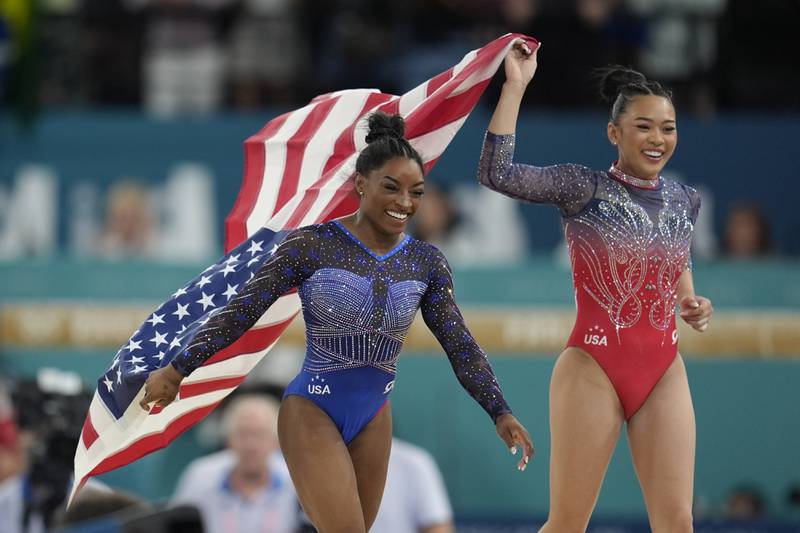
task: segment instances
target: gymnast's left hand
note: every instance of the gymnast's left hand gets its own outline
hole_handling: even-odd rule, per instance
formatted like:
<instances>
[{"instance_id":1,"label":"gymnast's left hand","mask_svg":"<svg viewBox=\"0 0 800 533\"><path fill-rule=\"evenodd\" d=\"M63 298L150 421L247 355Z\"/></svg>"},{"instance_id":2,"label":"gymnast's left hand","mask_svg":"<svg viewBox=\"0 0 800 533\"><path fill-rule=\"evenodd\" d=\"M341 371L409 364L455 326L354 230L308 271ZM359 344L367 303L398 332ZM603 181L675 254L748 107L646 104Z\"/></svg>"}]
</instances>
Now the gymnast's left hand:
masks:
<instances>
[{"instance_id":1,"label":"gymnast's left hand","mask_svg":"<svg viewBox=\"0 0 800 533\"><path fill-rule=\"evenodd\" d=\"M529 461L533 456L534 452L534 447L529 433L523 425L511 414L507 413L500 416L496 422L496 430L501 439L505 442L512 454L516 455L517 451L517 445L521 445L523 449L523 455L518 464L518 470L524 471Z\"/></svg>"},{"instance_id":2,"label":"gymnast's left hand","mask_svg":"<svg viewBox=\"0 0 800 533\"><path fill-rule=\"evenodd\" d=\"M713 313L713 308L710 300L701 296L693 295L683 297L680 302L680 315L683 320L698 332L704 332L707 328Z\"/></svg>"}]
</instances>

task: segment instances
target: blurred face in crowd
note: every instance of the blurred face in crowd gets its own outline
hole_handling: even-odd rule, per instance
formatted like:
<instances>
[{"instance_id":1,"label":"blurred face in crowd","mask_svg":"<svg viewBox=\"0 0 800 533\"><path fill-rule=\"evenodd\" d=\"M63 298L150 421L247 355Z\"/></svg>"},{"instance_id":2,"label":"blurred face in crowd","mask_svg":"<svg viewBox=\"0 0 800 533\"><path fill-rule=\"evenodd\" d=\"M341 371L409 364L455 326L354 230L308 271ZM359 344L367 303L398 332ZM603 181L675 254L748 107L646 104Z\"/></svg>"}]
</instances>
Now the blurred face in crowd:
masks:
<instances>
[{"instance_id":1,"label":"blurred face in crowd","mask_svg":"<svg viewBox=\"0 0 800 533\"><path fill-rule=\"evenodd\" d=\"M453 221L455 215L454 210L448 198L441 191L434 187L428 187L425 197L425 202L421 204L414 222L414 233L417 238L431 242L435 241L445 236Z\"/></svg>"},{"instance_id":2,"label":"blurred face in crowd","mask_svg":"<svg viewBox=\"0 0 800 533\"><path fill-rule=\"evenodd\" d=\"M747 206L741 206L733 209L728 215L725 230L725 247L728 254L734 257L743 258L753 257L761 255L768 251L768 240L766 227L760 211L753 207Z\"/></svg>"},{"instance_id":3,"label":"blurred face in crowd","mask_svg":"<svg viewBox=\"0 0 800 533\"><path fill-rule=\"evenodd\" d=\"M255 477L263 475L270 455L278 449L277 430L277 412L271 405L260 399L248 399L230 407L235 410L229 414L228 427L228 446L236 455L238 459L237 469L243 474Z\"/></svg>"},{"instance_id":4,"label":"blurred face in crowd","mask_svg":"<svg viewBox=\"0 0 800 533\"><path fill-rule=\"evenodd\" d=\"M356 188L361 194L360 213L380 235L398 236L404 232L408 221L416 212L424 194L424 178L420 166L412 159L401 157L394 157L382 166L370 172L368 176L356 175Z\"/></svg>"},{"instance_id":5,"label":"blurred face in crowd","mask_svg":"<svg viewBox=\"0 0 800 533\"><path fill-rule=\"evenodd\" d=\"M619 151L617 167L627 174L643 179L656 179L674 152L677 142L676 116L672 102L661 96L641 95L633 98L616 124L608 122L608 136L611 142L617 146Z\"/></svg>"}]
</instances>

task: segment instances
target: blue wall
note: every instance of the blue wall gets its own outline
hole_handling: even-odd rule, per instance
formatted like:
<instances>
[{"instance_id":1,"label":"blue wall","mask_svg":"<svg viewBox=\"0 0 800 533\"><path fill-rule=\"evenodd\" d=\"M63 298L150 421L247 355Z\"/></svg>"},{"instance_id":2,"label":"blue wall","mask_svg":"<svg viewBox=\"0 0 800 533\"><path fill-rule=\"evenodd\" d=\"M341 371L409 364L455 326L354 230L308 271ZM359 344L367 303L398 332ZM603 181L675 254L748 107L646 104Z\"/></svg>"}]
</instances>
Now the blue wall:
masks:
<instances>
[{"instance_id":1,"label":"blue wall","mask_svg":"<svg viewBox=\"0 0 800 533\"><path fill-rule=\"evenodd\" d=\"M155 182L163 181L174 163L188 160L206 163L215 174L219 215L228 214L241 182L243 141L278 112L266 111L258 114L221 116L203 120L158 121L136 113L63 112L46 115L31 134L21 136L7 120L0 120L0 183L9 183L17 168L26 162L40 162L55 166L66 191L83 179L106 185L119 177L136 176ZM715 224L719 233L727 205L742 198L756 201L764 207L782 252L800 253L800 214L793 204L800 195L800 174L796 160L797 141L800 137L800 115L724 115L709 121L689 118L679 120L680 142L668 170L685 178L689 184L707 186L716 198ZM605 169L615 156L605 138L605 116L587 114L536 114L523 115L519 128L519 160L541 164L576 162ZM448 184L473 181L477 159L488 114L482 107L473 113L429 178ZM526 206L523 213L530 224L533 248L550 249L560 237L555 210ZM64 216L68 194L61 194Z\"/></svg>"}]
</instances>

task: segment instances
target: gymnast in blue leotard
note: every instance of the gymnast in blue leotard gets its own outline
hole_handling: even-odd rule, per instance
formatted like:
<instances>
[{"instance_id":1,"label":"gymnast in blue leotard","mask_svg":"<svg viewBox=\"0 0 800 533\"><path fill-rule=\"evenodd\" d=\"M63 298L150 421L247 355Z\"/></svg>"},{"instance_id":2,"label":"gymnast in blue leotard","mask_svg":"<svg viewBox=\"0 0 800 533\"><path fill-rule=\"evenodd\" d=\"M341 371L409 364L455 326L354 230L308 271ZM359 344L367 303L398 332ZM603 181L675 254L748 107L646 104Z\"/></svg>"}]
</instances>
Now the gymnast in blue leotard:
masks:
<instances>
[{"instance_id":1,"label":"gymnast in blue leotard","mask_svg":"<svg viewBox=\"0 0 800 533\"><path fill-rule=\"evenodd\" d=\"M172 400L175 395L157 393L188 375L210 357L242 336L281 295L296 287L301 300L306 327L307 350L303 368L287 388L279 416L279 439L302 505L319 531L367 531L377 513L385 481L391 437L391 413L385 407L394 385L396 365L403 341L418 309L444 349L461 384L492 418L499 435L511 449L520 444L525 450L518 468L523 469L533 451L528 431L512 415L486 357L470 333L455 302L451 272L443 254L433 246L405 235L406 222L415 212L424 193L423 165L419 155L402 136L404 125L401 116L371 115L367 146L358 157L355 185L361 199L358 213L342 220L301 228L288 234L270 259L236 297L198 332L189 346L166 367L149 375L145 401Z\"/></svg>"}]
</instances>

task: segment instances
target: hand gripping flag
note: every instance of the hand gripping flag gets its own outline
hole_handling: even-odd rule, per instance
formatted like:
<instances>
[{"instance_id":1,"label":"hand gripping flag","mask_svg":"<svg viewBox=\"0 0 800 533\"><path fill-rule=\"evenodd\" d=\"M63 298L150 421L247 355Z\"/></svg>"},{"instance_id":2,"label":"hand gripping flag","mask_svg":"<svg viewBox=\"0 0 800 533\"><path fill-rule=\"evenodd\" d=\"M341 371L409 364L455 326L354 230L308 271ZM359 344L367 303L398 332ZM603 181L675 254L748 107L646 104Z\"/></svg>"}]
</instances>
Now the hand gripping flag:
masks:
<instances>
[{"instance_id":1,"label":"hand gripping flag","mask_svg":"<svg viewBox=\"0 0 800 533\"><path fill-rule=\"evenodd\" d=\"M75 480L69 501L89 477L116 469L166 445L213 410L245 377L274 344L301 308L296 292L284 295L237 341L214 355L182 382L177 400L164 408L153 408L148 414L137 404L144 395L143 385L150 372L166 365L192 341L195 333L239 291L270 256L290 229L330 220L354 213L359 205L352 178L358 153L365 145L365 117L376 111L402 115L406 122L406 137L422 156L426 171L430 170L464 122L517 37L524 36L508 34L466 55L461 62L399 97L374 90L344 90L317 97L306 106L273 119L263 129L245 141L245 167L242 188L226 223L226 255L199 275L154 311L116 354L109 368L100 378L83 427L74 462Z\"/></svg>"}]
</instances>

